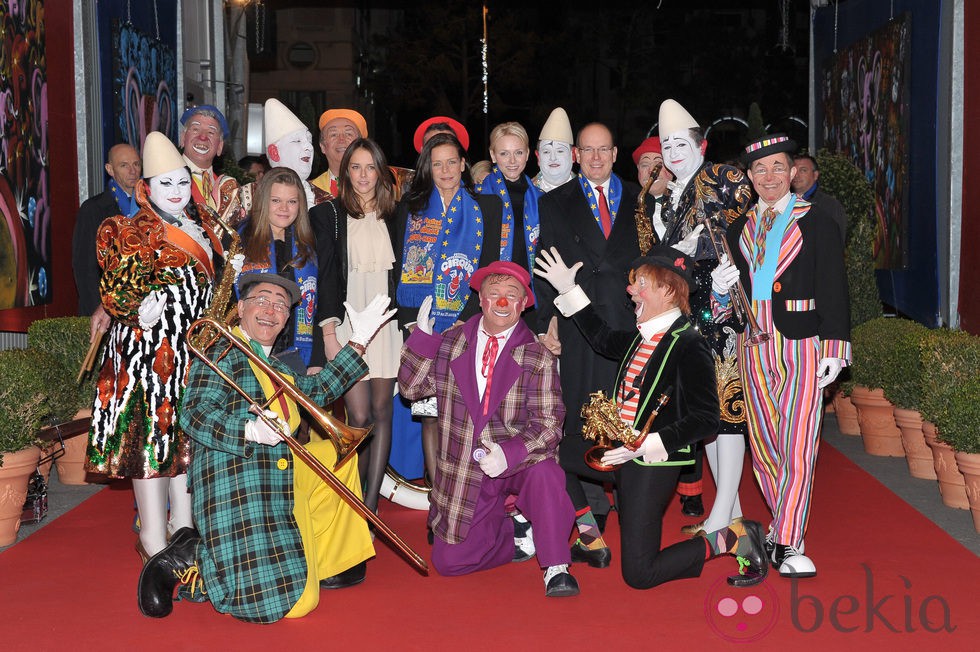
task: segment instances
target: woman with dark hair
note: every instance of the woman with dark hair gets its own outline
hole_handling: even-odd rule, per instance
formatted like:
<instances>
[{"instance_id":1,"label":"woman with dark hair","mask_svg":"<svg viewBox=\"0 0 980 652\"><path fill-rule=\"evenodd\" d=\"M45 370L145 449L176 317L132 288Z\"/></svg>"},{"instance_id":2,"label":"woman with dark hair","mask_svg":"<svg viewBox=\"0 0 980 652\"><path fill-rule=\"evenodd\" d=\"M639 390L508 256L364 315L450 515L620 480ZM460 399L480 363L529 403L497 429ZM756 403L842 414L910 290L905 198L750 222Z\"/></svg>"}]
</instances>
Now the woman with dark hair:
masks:
<instances>
[{"instance_id":1,"label":"woman with dark hair","mask_svg":"<svg viewBox=\"0 0 980 652\"><path fill-rule=\"evenodd\" d=\"M272 355L298 373L316 373L322 368L324 360L322 336L314 318L316 313L318 293L318 272L316 242L307 211L306 195L301 179L291 168L277 167L266 173L258 184L250 217L240 228L245 257L244 272L272 273L294 281L300 286L302 296L292 315L292 324L283 329L273 348Z\"/></svg>"},{"instance_id":2,"label":"woman with dark hair","mask_svg":"<svg viewBox=\"0 0 980 652\"><path fill-rule=\"evenodd\" d=\"M502 202L498 196L477 194L465 169L465 150L454 134L438 133L427 140L421 150L412 185L398 207L398 232L396 258L399 264L397 297L399 306L399 325L413 327L418 308L427 296L433 299L431 315L434 319L434 332L442 332L480 311L478 294L470 292L469 279L475 270L499 259L501 234ZM427 470L434 472L437 441L436 421L433 416L422 416L422 438Z\"/></svg>"},{"instance_id":3,"label":"woman with dark hair","mask_svg":"<svg viewBox=\"0 0 980 652\"><path fill-rule=\"evenodd\" d=\"M359 138L348 146L341 162L337 197L314 208L309 215L316 231L318 250L321 254L321 301L317 314L317 321L323 331L323 342L327 358L332 360L351 336L350 324L344 317L344 302L361 311L377 294L395 297L395 181L382 150L372 139ZM402 338L396 322L388 321L375 336L363 356L370 371L345 394L343 398L349 425L363 427L374 423L372 433L360 449L359 466L366 487L364 502L373 510L377 510L378 498L391 447L394 383L397 376Z\"/></svg>"}]
</instances>

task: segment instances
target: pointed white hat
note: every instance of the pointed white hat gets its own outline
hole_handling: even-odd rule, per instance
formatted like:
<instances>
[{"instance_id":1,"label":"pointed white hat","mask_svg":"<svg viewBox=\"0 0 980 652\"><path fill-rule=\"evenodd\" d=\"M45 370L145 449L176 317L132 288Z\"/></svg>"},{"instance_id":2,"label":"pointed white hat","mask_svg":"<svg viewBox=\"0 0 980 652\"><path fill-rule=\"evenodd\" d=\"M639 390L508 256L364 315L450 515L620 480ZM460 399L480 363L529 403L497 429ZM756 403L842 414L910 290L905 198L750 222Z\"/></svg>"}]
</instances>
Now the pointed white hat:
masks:
<instances>
[{"instance_id":1,"label":"pointed white hat","mask_svg":"<svg viewBox=\"0 0 980 652\"><path fill-rule=\"evenodd\" d=\"M679 103L672 99L667 99L662 102L659 112L658 131L661 138L679 131L694 128L698 128L700 126L697 122Z\"/></svg>"},{"instance_id":2,"label":"pointed white hat","mask_svg":"<svg viewBox=\"0 0 980 652\"><path fill-rule=\"evenodd\" d=\"M306 125L281 102L274 98L265 101L263 122L264 128L264 142L266 147L276 142L286 135L301 129L307 129Z\"/></svg>"},{"instance_id":3,"label":"pointed white hat","mask_svg":"<svg viewBox=\"0 0 980 652\"><path fill-rule=\"evenodd\" d=\"M187 163L176 147L164 134L154 130L148 134L143 144L142 153L142 168L143 178L148 179L152 177L186 167Z\"/></svg>"},{"instance_id":4,"label":"pointed white hat","mask_svg":"<svg viewBox=\"0 0 980 652\"><path fill-rule=\"evenodd\" d=\"M552 111L544 125L537 141L550 140L571 144L574 139L570 122L566 112L563 108L557 107Z\"/></svg>"}]
</instances>

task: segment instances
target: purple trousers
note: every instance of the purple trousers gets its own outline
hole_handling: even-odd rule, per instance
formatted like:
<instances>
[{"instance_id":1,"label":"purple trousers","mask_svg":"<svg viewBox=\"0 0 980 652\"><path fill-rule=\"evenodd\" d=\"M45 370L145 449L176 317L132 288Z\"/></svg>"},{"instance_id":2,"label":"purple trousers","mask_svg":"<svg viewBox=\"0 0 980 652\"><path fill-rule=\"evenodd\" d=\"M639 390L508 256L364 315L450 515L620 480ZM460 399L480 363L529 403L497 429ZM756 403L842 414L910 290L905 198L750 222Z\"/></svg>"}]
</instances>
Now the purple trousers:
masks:
<instances>
[{"instance_id":1,"label":"purple trousers","mask_svg":"<svg viewBox=\"0 0 980 652\"><path fill-rule=\"evenodd\" d=\"M550 566L570 563L569 535L575 520L574 510L565 489L565 474L554 460L545 460L506 478L484 478L466 539L458 544L449 544L436 536L432 551L432 563L437 572L444 576L462 575L499 566L511 562L515 552L513 520L506 514L505 503L509 495L516 495L515 506L532 525L538 563L543 568Z\"/></svg>"}]
</instances>

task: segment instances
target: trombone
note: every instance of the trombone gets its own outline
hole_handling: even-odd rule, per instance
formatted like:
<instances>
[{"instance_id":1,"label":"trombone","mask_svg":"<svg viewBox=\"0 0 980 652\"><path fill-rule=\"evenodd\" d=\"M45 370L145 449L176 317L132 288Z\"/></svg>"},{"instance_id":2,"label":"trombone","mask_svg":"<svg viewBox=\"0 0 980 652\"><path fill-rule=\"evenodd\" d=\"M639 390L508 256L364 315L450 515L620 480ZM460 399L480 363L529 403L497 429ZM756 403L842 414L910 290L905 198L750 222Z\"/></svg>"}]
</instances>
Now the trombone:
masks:
<instances>
[{"instance_id":1,"label":"trombone","mask_svg":"<svg viewBox=\"0 0 980 652\"><path fill-rule=\"evenodd\" d=\"M338 461L334 468L339 468L349 461L361 440L370 432L371 428L356 428L340 422L284 378L279 372L258 356L219 321L210 317L205 317L194 322L189 329L187 339L189 350L240 395L251 404L249 411L275 430L281 431L280 425L263 414L267 406L285 394L310 414L326 431L337 451ZM428 566L422 557L417 553L371 510L339 479L301 444L285 433L283 439L294 455L309 467L359 515L375 526L376 530L395 546L398 551L423 574L428 575ZM260 403L253 397L216 365L232 348L236 348L262 371L272 378L277 387L272 397L266 403ZM228 340L229 345L212 360L205 352L222 337ZM199 329L211 329L203 342L196 341L192 334Z\"/></svg>"}]
</instances>

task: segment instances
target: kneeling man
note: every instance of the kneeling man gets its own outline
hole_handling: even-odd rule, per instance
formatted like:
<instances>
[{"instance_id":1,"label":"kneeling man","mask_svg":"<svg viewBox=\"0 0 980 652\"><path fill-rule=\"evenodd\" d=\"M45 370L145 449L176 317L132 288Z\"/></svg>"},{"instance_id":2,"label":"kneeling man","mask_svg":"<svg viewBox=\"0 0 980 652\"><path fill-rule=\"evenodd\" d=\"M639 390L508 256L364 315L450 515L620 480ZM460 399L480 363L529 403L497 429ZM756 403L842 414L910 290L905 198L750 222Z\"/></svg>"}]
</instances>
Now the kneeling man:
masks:
<instances>
[{"instance_id":1,"label":"kneeling man","mask_svg":"<svg viewBox=\"0 0 980 652\"><path fill-rule=\"evenodd\" d=\"M282 437L294 435L300 421L298 405L284 395L272 402L265 414L278 429L250 413L250 403L205 364L196 360L191 366L178 420L191 439L192 463L189 474L195 528L183 528L175 533L169 546L148 561L140 576L138 599L143 615L162 618L171 612L174 586L182 582L181 596L197 599L195 583L202 582L207 598L217 610L245 621L265 623L305 615L317 607L320 588L343 588L364 580L366 560L375 554L366 522L301 462L297 464ZM347 312L355 333L346 347L318 374L293 378L286 367L267 356L301 294L297 284L276 274L242 274L238 309L242 324L232 330L254 353L284 375L320 406L333 402L369 370L361 355L374 333L392 313L386 313L387 297L378 297L360 313ZM250 396L271 398L275 392L272 379L235 347L217 362L218 367ZM356 455L333 473L360 498L361 492ZM306 444L311 453L331 470L337 460L336 450L328 440Z\"/></svg>"},{"instance_id":2,"label":"kneeling man","mask_svg":"<svg viewBox=\"0 0 980 652\"><path fill-rule=\"evenodd\" d=\"M430 318L431 299L427 298L420 308L416 328L403 347L399 383L402 396L411 401L436 395L438 404L439 455L430 500L429 524L435 536L432 554L433 565L441 575L460 575L528 559L536 552L548 597L571 596L580 592L576 580L567 572L570 561L568 538L575 516L565 489L565 475L557 463L557 447L561 438L564 412L555 357L535 337L519 316L534 301L528 271L513 263L496 261L472 274L471 287L479 292L482 314L440 334L433 334ZM505 503L513 495L518 516L509 518Z\"/></svg>"}]
</instances>

